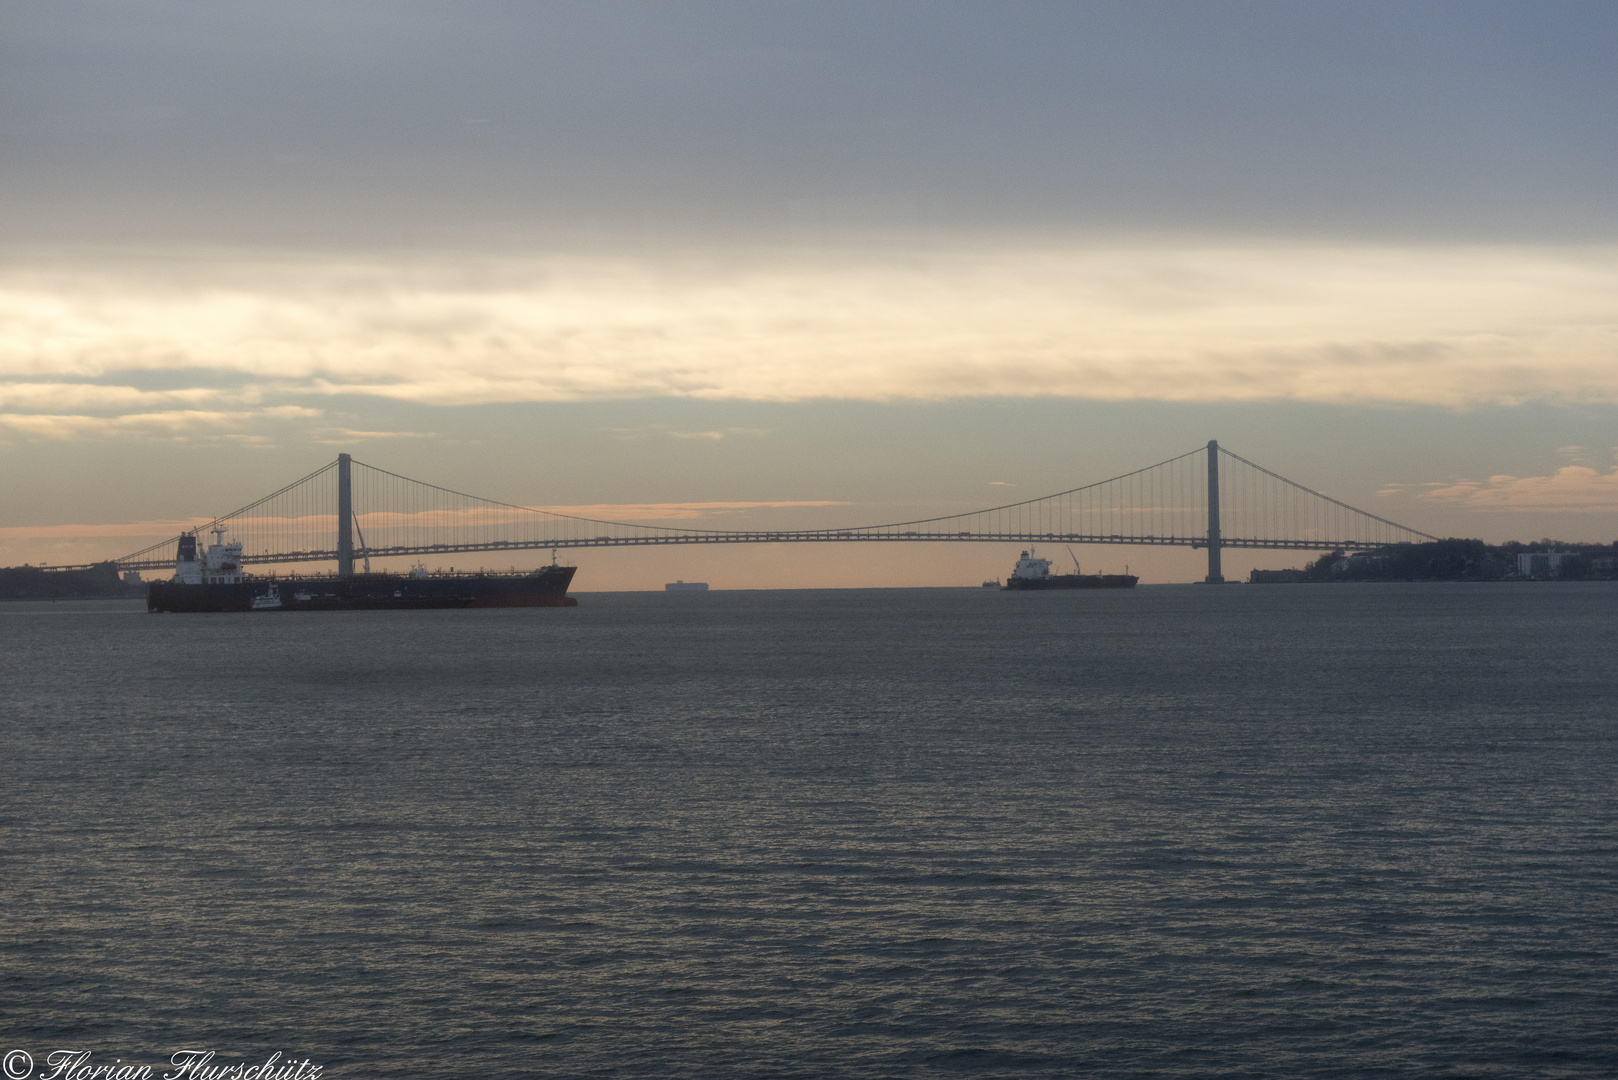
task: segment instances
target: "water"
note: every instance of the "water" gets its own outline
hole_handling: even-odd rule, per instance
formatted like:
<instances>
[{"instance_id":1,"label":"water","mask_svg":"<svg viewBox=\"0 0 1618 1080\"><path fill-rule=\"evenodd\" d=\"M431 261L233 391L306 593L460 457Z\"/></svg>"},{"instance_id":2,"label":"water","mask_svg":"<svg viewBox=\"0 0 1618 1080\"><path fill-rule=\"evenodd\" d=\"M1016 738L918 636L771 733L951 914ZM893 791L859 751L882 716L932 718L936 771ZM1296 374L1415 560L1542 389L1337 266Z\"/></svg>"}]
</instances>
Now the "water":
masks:
<instances>
[{"instance_id":1,"label":"water","mask_svg":"<svg viewBox=\"0 0 1618 1080\"><path fill-rule=\"evenodd\" d=\"M326 1076L1609 1076L1618 1073L1617 587L1549 584L1143 588L1127 593L1011 594L966 590L584 595L579 609L153 617L127 603L0 604L4 907L0 920L0 1046L157 1064L184 1047L254 1064L276 1050L326 1065Z\"/></svg>"}]
</instances>

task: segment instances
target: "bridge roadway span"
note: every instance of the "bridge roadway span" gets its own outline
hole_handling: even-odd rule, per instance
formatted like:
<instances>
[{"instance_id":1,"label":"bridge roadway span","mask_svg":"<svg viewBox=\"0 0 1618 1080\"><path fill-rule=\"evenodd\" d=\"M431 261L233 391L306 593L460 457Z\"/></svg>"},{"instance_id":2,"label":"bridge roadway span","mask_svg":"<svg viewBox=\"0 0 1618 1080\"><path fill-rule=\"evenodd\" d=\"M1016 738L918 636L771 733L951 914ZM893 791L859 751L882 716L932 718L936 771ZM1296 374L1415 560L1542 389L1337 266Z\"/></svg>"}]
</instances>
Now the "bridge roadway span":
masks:
<instances>
[{"instance_id":1,"label":"bridge roadway span","mask_svg":"<svg viewBox=\"0 0 1618 1080\"><path fill-rule=\"evenodd\" d=\"M764 543L867 542L895 543L916 542L965 542L1085 544L1102 544L1207 548L1207 536L1151 536L1012 532L998 533L863 532L856 530L816 530L812 531L690 532L624 537L603 536L549 541L500 541L479 543L384 547L353 547L354 560L482 552L669 545ZM1221 547L1324 551L1364 547L1364 541L1273 539L1220 537ZM319 562L333 562L340 557L336 549L242 555L242 562L251 564ZM119 561L121 570L172 569L173 557Z\"/></svg>"}]
</instances>

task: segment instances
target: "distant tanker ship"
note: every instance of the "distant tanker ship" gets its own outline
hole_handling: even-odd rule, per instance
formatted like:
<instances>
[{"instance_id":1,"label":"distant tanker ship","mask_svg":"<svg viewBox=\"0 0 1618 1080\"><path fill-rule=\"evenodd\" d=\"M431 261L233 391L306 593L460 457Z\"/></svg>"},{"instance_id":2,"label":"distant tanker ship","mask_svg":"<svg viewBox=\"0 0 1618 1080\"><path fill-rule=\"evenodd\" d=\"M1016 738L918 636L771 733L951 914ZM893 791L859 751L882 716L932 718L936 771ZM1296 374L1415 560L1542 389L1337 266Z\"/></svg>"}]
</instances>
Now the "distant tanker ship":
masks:
<instances>
[{"instance_id":1,"label":"distant tanker ship","mask_svg":"<svg viewBox=\"0 0 1618 1080\"><path fill-rule=\"evenodd\" d=\"M1032 551L1024 551L1002 589L1011 591L1032 590L1111 589L1134 588L1138 582L1138 577L1127 573L1120 575L1097 574L1087 575L1081 574L1075 557L1075 574L1059 575L1050 573L1051 560L1035 557Z\"/></svg>"},{"instance_id":2,"label":"distant tanker ship","mask_svg":"<svg viewBox=\"0 0 1618 1080\"><path fill-rule=\"evenodd\" d=\"M408 574L364 573L340 577L252 578L243 573L240 542L223 543L224 529L214 529L214 542L199 554L195 535L180 536L176 556L176 571L172 580L151 582L148 591L149 612L219 612L385 610L476 607L572 607L578 602L565 594L577 569L553 564L529 573L431 573L419 564Z\"/></svg>"}]
</instances>

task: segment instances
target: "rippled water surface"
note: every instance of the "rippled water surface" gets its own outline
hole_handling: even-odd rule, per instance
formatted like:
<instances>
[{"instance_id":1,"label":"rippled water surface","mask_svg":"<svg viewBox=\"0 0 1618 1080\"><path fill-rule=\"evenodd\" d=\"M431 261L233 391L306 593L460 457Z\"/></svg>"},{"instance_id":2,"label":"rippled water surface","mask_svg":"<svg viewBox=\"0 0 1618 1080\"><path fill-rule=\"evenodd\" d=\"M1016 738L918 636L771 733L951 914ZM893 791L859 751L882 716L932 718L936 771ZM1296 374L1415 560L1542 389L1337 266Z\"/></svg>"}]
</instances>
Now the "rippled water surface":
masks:
<instances>
[{"instance_id":1,"label":"rippled water surface","mask_svg":"<svg viewBox=\"0 0 1618 1080\"><path fill-rule=\"evenodd\" d=\"M1162 587L1066 595L930 590L588 595L578 609L159 616L125 603L0 604L0 732L3 736L0 1047L157 1063L188 1046L251 1063L278 1049L325 1065L327 1077L480 1076L1604 1076L1618 1071L1618 588L1598 585Z\"/></svg>"}]
</instances>

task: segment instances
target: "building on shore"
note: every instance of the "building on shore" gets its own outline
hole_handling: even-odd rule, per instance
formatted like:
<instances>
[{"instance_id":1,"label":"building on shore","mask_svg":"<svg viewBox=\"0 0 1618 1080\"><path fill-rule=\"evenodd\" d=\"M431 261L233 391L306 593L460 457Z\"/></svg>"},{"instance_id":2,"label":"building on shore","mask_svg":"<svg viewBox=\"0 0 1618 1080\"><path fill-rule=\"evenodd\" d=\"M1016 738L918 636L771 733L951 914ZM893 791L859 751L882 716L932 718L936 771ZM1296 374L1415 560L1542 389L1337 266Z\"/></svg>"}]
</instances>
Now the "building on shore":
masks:
<instances>
[{"instance_id":1,"label":"building on shore","mask_svg":"<svg viewBox=\"0 0 1618 1080\"><path fill-rule=\"evenodd\" d=\"M1517 573L1519 577L1533 579L1549 579L1560 578L1563 573L1565 560L1580 555L1576 552L1546 551L1521 553L1517 557Z\"/></svg>"}]
</instances>

